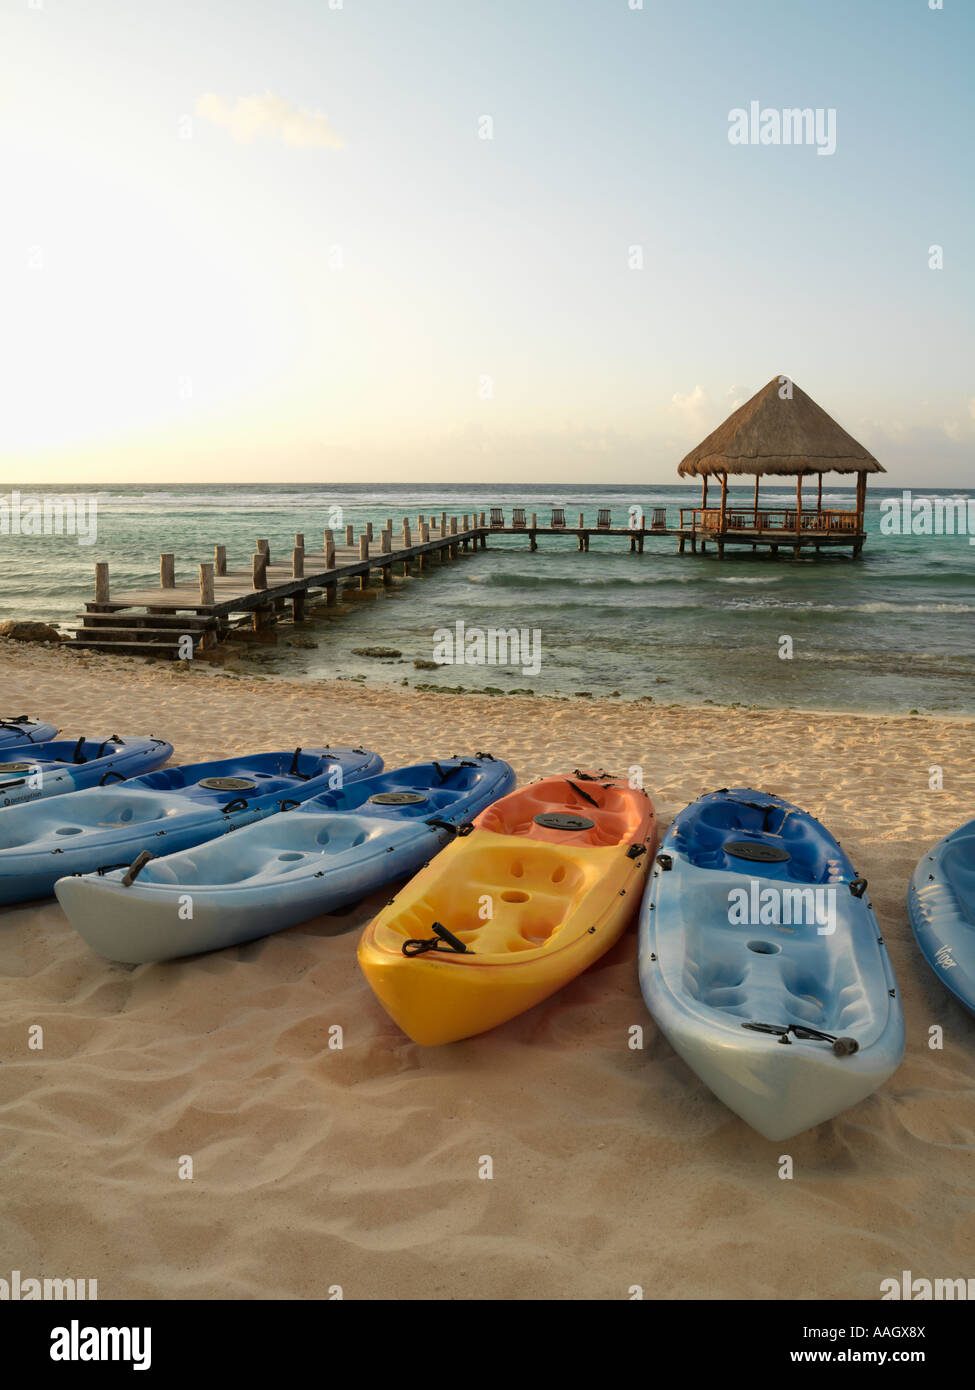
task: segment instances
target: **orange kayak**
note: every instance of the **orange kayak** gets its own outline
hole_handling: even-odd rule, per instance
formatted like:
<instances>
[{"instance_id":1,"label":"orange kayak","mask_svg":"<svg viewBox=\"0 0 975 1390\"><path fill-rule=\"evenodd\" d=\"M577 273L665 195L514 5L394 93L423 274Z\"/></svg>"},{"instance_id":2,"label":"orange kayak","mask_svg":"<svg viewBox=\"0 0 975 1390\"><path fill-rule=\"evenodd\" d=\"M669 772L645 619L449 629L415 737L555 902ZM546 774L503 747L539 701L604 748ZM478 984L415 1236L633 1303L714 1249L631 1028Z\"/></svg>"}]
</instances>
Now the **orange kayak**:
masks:
<instances>
[{"instance_id":1,"label":"orange kayak","mask_svg":"<svg viewBox=\"0 0 975 1390\"><path fill-rule=\"evenodd\" d=\"M581 973L616 942L636 914L657 841L654 809L646 792L606 773L580 773L543 779L501 798L477 817L469 834L458 838L416 875L368 926L359 944L358 959L368 982L391 1017L417 1043L433 1045L464 1038L501 1024L540 1002Z\"/></svg>"}]
</instances>

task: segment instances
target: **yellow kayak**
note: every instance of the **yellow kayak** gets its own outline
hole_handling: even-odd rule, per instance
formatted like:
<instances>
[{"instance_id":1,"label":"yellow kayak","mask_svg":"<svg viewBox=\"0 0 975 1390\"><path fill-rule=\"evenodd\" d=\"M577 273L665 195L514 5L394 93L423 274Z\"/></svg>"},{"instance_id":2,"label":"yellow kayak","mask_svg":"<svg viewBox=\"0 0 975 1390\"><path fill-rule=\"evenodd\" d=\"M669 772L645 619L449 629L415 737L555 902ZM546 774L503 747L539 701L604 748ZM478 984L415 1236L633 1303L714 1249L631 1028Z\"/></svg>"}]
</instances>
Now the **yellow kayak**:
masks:
<instances>
[{"instance_id":1,"label":"yellow kayak","mask_svg":"<svg viewBox=\"0 0 975 1390\"><path fill-rule=\"evenodd\" d=\"M639 908L644 881L658 844L653 807L646 793L604 773L576 773L570 778L546 778L507 795L478 815L469 834L456 839L417 874L368 926L359 944L358 958L366 978L389 1015L415 1042L431 1046L471 1036L511 1019L551 995L593 963L617 941Z\"/></svg>"}]
</instances>

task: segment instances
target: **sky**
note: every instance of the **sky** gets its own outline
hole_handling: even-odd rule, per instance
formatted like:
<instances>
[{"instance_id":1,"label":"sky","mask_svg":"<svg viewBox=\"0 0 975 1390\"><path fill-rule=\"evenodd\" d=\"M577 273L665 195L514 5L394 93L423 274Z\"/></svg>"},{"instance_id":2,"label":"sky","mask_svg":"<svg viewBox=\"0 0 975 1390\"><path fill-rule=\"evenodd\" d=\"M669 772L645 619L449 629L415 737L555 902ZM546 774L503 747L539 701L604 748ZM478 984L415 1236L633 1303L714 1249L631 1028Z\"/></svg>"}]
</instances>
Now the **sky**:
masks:
<instances>
[{"instance_id":1,"label":"sky","mask_svg":"<svg viewBox=\"0 0 975 1390\"><path fill-rule=\"evenodd\" d=\"M0 380L0 482L365 481L670 482L683 455L774 375L790 376L887 465L893 483L975 487L975 193L970 146L975 125L975 3L964 0L812 0L176 0L0 0ZM732 143L730 112L810 108L835 121L835 150L817 143Z\"/></svg>"}]
</instances>

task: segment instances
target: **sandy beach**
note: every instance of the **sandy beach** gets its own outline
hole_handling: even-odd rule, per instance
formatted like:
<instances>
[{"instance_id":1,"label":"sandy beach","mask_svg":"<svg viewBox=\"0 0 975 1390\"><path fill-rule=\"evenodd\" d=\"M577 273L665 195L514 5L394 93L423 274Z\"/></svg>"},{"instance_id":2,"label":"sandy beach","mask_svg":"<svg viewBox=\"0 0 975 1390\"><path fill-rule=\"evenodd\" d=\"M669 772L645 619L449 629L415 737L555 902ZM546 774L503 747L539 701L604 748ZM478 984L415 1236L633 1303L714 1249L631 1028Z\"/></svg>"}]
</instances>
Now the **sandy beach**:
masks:
<instances>
[{"instance_id":1,"label":"sandy beach","mask_svg":"<svg viewBox=\"0 0 975 1390\"><path fill-rule=\"evenodd\" d=\"M753 785L785 796L826 821L866 877L902 990L908 1053L895 1077L859 1107L782 1145L763 1140L713 1097L655 1030L638 989L635 931L562 993L495 1032L434 1051L411 1044L384 1015L357 969L354 946L377 901L220 954L158 966L116 966L91 954L53 901L3 910L0 928L0 1122L5 1161L0 1273L97 1279L99 1296L153 1299L330 1297L572 1299L675 1298L878 1298L882 1278L964 1276L975 1233L971 1147L975 1139L975 1023L935 980L913 943L905 907L906 882L921 851L975 812L975 722L516 697L448 696L334 683L294 684L5 645L0 653L6 709L59 721L66 736L157 733L173 741L177 763L269 747L363 742L393 765L483 749L512 762L520 781L593 764L619 772L641 764L663 828L686 803L715 786ZM628 1029L644 1026L645 1051L630 1050ZM28 1029L43 1025L43 1051L28 1049ZM929 768L943 767L944 791L929 791ZM779 1178L779 1158L793 1157L794 1178ZM928 1048L932 1026L944 1028L942 1050ZM332 1026L343 1029L342 1050L328 1047ZM193 1157L193 1179L178 1177L184 1155ZM478 1177L483 1155L493 1159L493 1179Z\"/></svg>"}]
</instances>

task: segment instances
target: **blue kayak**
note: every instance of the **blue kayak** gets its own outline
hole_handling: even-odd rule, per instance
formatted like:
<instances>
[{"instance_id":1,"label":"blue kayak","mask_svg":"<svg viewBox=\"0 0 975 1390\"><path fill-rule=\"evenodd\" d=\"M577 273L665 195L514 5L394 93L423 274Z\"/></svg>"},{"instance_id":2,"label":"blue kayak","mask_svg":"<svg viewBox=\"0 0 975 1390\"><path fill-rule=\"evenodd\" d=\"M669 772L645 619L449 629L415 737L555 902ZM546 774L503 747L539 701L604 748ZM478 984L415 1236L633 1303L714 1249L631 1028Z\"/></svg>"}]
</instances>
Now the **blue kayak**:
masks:
<instances>
[{"instance_id":1,"label":"blue kayak","mask_svg":"<svg viewBox=\"0 0 975 1390\"><path fill-rule=\"evenodd\" d=\"M173 745L156 737L131 737L123 739L113 735L105 739L80 739L11 746L4 746L0 755L0 809L74 792L80 789L117 783L162 766L172 755Z\"/></svg>"},{"instance_id":2,"label":"blue kayak","mask_svg":"<svg viewBox=\"0 0 975 1390\"><path fill-rule=\"evenodd\" d=\"M163 858L137 859L128 871L59 879L54 890L72 925L97 952L110 959L134 963L156 961L219 949L266 935L358 901L387 883L410 876L483 809L514 786L514 773L508 764L482 754L393 770L316 796L294 810L282 812L208 844Z\"/></svg>"},{"instance_id":3,"label":"blue kayak","mask_svg":"<svg viewBox=\"0 0 975 1390\"><path fill-rule=\"evenodd\" d=\"M141 850L158 855L176 852L211 839L332 788L382 771L383 761L377 754L352 748L301 748L291 751L261 753L159 770L127 781L78 791L69 797L0 809L0 903L19 902L52 894L56 880L66 875L99 872L121 865L126 868Z\"/></svg>"},{"instance_id":4,"label":"blue kayak","mask_svg":"<svg viewBox=\"0 0 975 1390\"><path fill-rule=\"evenodd\" d=\"M768 1139L784 1139L823 1122L869 1095L895 1071L904 1052L904 1019L894 973L865 887L838 842L815 818L776 796L749 789L723 790L700 799L677 816L663 842L642 904L638 953L641 985L648 1008L673 1048L722 1101Z\"/></svg>"},{"instance_id":5,"label":"blue kayak","mask_svg":"<svg viewBox=\"0 0 975 1390\"><path fill-rule=\"evenodd\" d=\"M5 750L12 746L33 743L47 742L56 738L58 730L55 725L38 721L26 716L16 716L16 717L0 719L0 750Z\"/></svg>"},{"instance_id":6,"label":"blue kayak","mask_svg":"<svg viewBox=\"0 0 975 1390\"><path fill-rule=\"evenodd\" d=\"M914 872L908 892L909 916L916 940L927 962L939 979L967 1009L975 1013L975 819L948 835L921 859Z\"/></svg>"}]
</instances>

